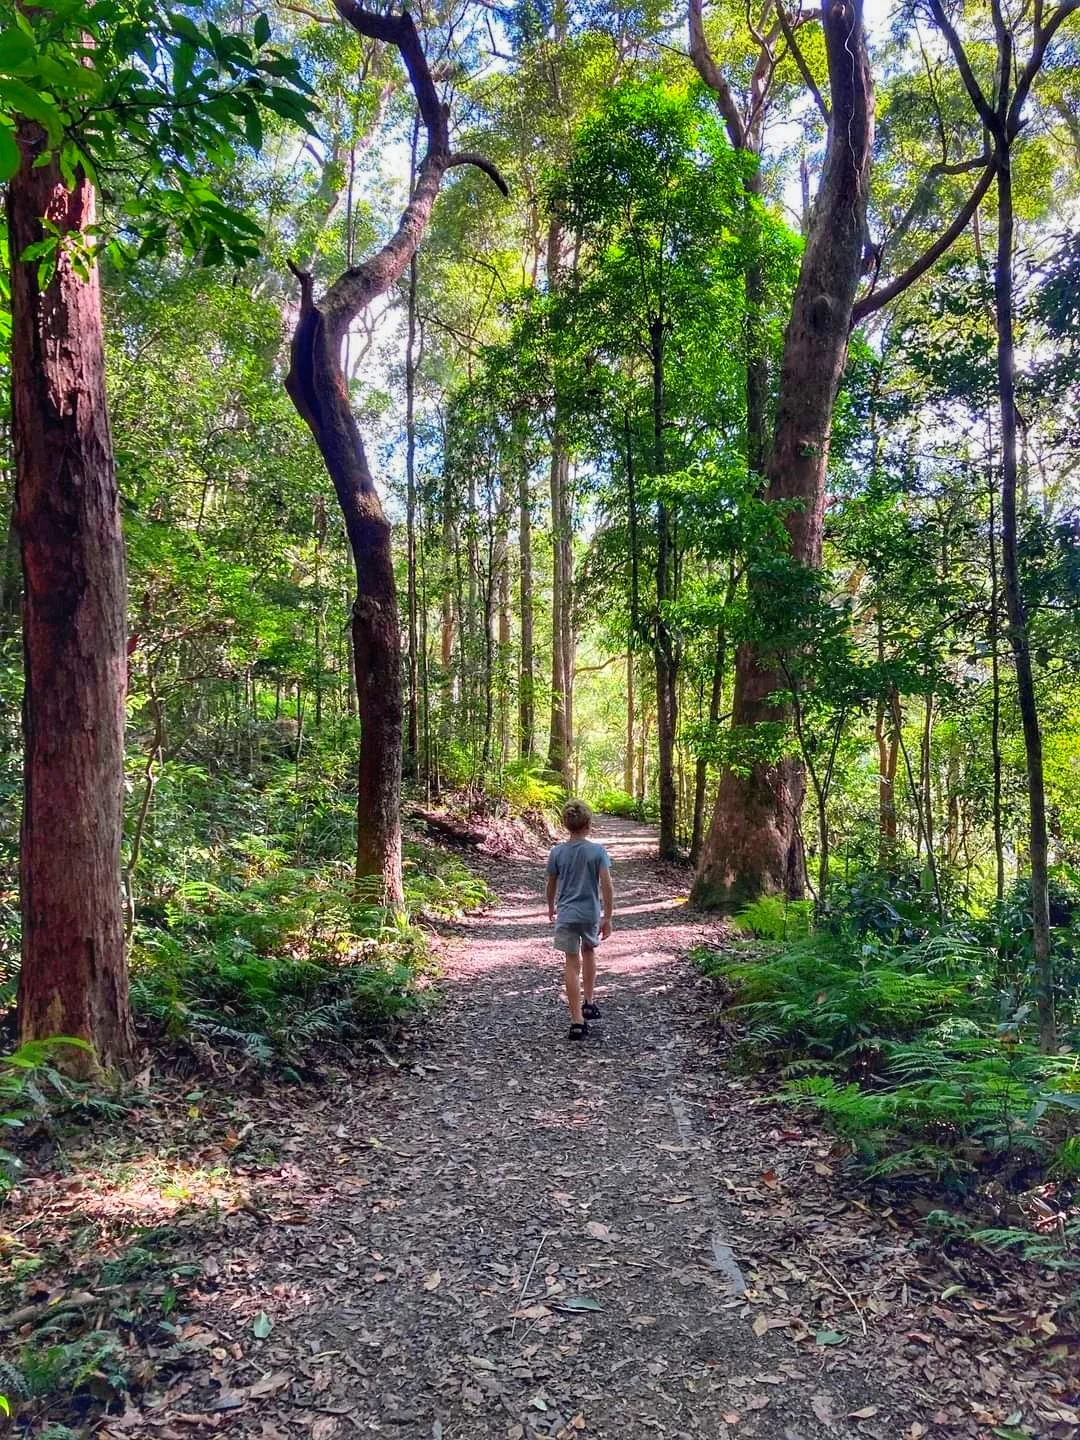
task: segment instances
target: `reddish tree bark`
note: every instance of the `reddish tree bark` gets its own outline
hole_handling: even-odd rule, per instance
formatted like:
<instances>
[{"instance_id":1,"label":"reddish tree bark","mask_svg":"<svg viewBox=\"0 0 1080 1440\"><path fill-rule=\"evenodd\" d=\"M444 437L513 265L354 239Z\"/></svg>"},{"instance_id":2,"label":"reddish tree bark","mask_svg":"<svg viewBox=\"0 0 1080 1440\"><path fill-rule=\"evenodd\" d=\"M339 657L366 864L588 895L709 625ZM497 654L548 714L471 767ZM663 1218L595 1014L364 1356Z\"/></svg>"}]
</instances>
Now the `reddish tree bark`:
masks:
<instances>
[{"instance_id":1,"label":"reddish tree bark","mask_svg":"<svg viewBox=\"0 0 1080 1440\"><path fill-rule=\"evenodd\" d=\"M105 1067L125 1062L132 1048L120 873L126 673L126 576L105 385L99 282L96 267L81 275L65 249L45 290L39 284L38 262L16 258L43 236L43 217L74 242L94 221L94 191L84 175L68 190L54 161L33 164L47 148L40 126L21 120L17 133L23 164L8 186L7 204L12 264L12 396L16 489L15 518L22 554L25 685L23 716L25 747L21 858L22 964L19 994L20 1035L23 1041L63 1034L86 1039ZM70 1068L90 1068L93 1059L73 1051L63 1059Z\"/></svg>"},{"instance_id":2,"label":"reddish tree bark","mask_svg":"<svg viewBox=\"0 0 1080 1440\"><path fill-rule=\"evenodd\" d=\"M420 243L446 171L456 164L478 164L505 191L505 183L483 158L450 150L447 109L438 95L411 15L387 15L366 10L352 0L334 0L338 13L361 35L396 46L407 69L426 135L426 151L408 204L392 237L371 258L346 270L316 302L311 274L297 270L301 286L301 314L292 342L286 389L317 442L341 508L356 569L357 593L353 608L352 632L361 737L358 773L357 878L376 880L384 904L402 905L400 803L403 715L400 627L389 522L382 508L351 403L341 358L345 336L356 317L400 279Z\"/></svg>"},{"instance_id":3,"label":"reddish tree bark","mask_svg":"<svg viewBox=\"0 0 1080 1440\"><path fill-rule=\"evenodd\" d=\"M792 556L802 565L820 564L825 485L832 412L847 353L847 343L866 238L866 207L873 128L873 91L866 49L861 0L825 0L821 14L829 66L832 108L826 157L785 338L772 450L766 468L768 500L795 505L785 516ZM762 893L804 894L805 865L799 820L806 785L801 765L792 756L774 764L754 764L747 773L726 770L692 894L698 903L713 906L737 905ZM770 697L785 686L782 675L749 644L737 650L732 725L740 728L787 718Z\"/></svg>"}]
</instances>

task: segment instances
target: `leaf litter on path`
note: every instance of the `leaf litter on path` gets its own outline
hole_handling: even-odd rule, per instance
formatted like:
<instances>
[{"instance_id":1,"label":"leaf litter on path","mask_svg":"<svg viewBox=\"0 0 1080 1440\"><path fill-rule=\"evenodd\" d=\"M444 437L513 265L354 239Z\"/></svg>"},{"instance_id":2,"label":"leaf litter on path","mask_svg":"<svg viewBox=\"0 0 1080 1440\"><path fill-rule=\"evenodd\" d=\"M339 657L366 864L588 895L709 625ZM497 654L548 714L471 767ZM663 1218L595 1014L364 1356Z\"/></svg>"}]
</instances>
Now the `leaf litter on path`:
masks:
<instances>
[{"instance_id":1,"label":"leaf litter on path","mask_svg":"<svg viewBox=\"0 0 1080 1440\"><path fill-rule=\"evenodd\" d=\"M621 912L599 958L604 1037L571 1051L536 859L482 859L486 878L503 900L447 948L446 1003L419 1027L405 1053L373 1057L369 1076L343 1075L322 1092L266 1087L264 1095L204 1100L198 1122L204 1160L227 1168L236 1197L191 1231L200 1272L181 1287L176 1345L151 1354L143 1387L99 1434L164 1439L217 1433L243 1440L383 1434L410 1440L630 1437L917 1440L989 1435L1003 1427L1056 1440L1073 1433L1078 1399L1066 1340L1051 1332L1057 1297L1045 1284L1030 1296L979 1273L949 1274L912 1247L904 1218L840 1190L834 1144L770 1103L765 1084L724 1068L709 1015L712 999L681 956L717 925L679 904L687 874L648 857L652 833L630 822L601 821L600 836L613 854ZM726 1252L743 1286L717 1265Z\"/></svg>"}]
</instances>

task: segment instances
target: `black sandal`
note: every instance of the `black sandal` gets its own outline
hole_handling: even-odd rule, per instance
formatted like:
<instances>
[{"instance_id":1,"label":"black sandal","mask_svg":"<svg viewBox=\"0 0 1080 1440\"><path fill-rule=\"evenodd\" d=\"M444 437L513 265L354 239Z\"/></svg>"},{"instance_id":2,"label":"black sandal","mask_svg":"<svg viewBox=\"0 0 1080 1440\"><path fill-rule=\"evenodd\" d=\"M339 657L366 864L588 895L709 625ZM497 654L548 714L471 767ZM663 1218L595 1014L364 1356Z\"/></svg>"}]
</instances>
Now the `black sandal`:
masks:
<instances>
[{"instance_id":1,"label":"black sandal","mask_svg":"<svg viewBox=\"0 0 1080 1440\"><path fill-rule=\"evenodd\" d=\"M601 1018L601 1014L599 1006L592 1002L588 1002L583 1007L583 1019L587 1022L592 1021L599 1022Z\"/></svg>"},{"instance_id":2,"label":"black sandal","mask_svg":"<svg viewBox=\"0 0 1080 1440\"><path fill-rule=\"evenodd\" d=\"M589 1032L587 1023L572 1023L568 1033L568 1039L571 1041L579 1041L583 1040L587 1037Z\"/></svg>"}]
</instances>

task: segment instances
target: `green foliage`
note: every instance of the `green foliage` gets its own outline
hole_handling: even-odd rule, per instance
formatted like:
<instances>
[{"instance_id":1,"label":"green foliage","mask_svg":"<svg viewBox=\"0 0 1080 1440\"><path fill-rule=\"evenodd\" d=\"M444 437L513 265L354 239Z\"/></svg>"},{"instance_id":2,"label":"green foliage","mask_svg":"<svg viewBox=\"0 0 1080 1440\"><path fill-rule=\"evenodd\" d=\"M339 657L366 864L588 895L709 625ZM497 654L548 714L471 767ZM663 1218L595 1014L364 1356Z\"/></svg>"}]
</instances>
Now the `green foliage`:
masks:
<instances>
[{"instance_id":1,"label":"green foliage","mask_svg":"<svg viewBox=\"0 0 1080 1440\"><path fill-rule=\"evenodd\" d=\"M0 1128L15 1131L22 1129L30 1116L44 1116L54 1105L69 1103L74 1099L79 1087L64 1077L55 1064L56 1056L66 1048L89 1051L90 1047L81 1039L70 1037L56 1037L51 1039L26 1042L14 1051L0 1058ZM0 1148L0 1194L11 1188L21 1167L19 1159L6 1149Z\"/></svg>"},{"instance_id":2,"label":"green foliage","mask_svg":"<svg viewBox=\"0 0 1080 1440\"><path fill-rule=\"evenodd\" d=\"M197 768L170 769L158 787L153 831L148 837L131 962L133 1003L137 1016L170 1037L226 1053L236 1065L293 1070L329 1053L341 1056L362 1037L397 1025L422 1004L431 969L419 921L457 919L491 899L486 885L455 858L420 845L406 845L403 868L409 921L373 902L356 883L348 855L355 827L354 800L339 789L335 756L313 749L303 769L270 761L258 782L212 780Z\"/></svg>"},{"instance_id":3,"label":"green foliage","mask_svg":"<svg viewBox=\"0 0 1080 1440\"><path fill-rule=\"evenodd\" d=\"M21 161L13 130L18 114L39 123L69 188L80 170L95 184L115 185L117 177L138 170L139 184L125 197L126 235L100 228L86 238L92 246L104 242L114 263L129 258L129 236L138 235L137 254L164 255L168 239L178 233L188 253L202 252L207 262L240 261L258 254L261 228L239 208L222 200L202 172L207 162L219 169L236 164L238 147L261 147L264 117L274 115L307 127L313 106L295 58L269 46L270 28L266 15L257 16L251 34L222 31L202 4L169 13L153 0L107 0L93 5L67 0L13 12L0 37L0 179L10 179ZM37 259L48 283L63 236L46 222L43 240L21 259Z\"/></svg>"},{"instance_id":4,"label":"green foliage","mask_svg":"<svg viewBox=\"0 0 1080 1440\"><path fill-rule=\"evenodd\" d=\"M623 791L615 789L603 789L589 794L588 799L593 809L599 813L637 821L655 820L655 805L641 804L632 796Z\"/></svg>"},{"instance_id":5,"label":"green foliage","mask_svg":"<svg viewBox=\"0 0 1080 1440\"><path fill-rule=\"evenodd\" d=\"M871 935L860 940L825 930L803 940L773 948L759 959L701 950L695 955L700 968L731 990L734 1012L748 1022L742 1049L746 1058L779 1065L792 1103L812 1105L851 1146L867 1179L961 1184L985 1169L1056 1166L1063 1178L1080 1155L1069 1136L1055 1146L1054 1138L1079 1102L1071 1057L1045 1055L1023 1038L1025 1010L999 1022L994 991L979 978L992 973L994 961L968 934L939 932L913 944L887 943Z\"/></svg>"},{"instance_id":6,"label":"green foliage","mask_svg":"<svg viewBox=\"0 0 1080 1440\"><path fill-rule=\"evenodd\" d=\"M793 941L805 938L810 934L813 920L813 907L811 902L801 901L789 901L786 897L762 896L743 907L736 913L734 920L738 928L761 939L769 941Z\"/></svg>"},{"instance_id":7,"label":"green foliage","mask_svg":"<svg viewBox=\"0 0 1080 1440\"><path fill-rule=\"evenodd\" d=\"M565 799L565 790L545 772L536 759L518 759L509 763L503 770L500 788L512 811L521 814L539 814L551 817L557 813Z\"/></svg>"}]
</instances>

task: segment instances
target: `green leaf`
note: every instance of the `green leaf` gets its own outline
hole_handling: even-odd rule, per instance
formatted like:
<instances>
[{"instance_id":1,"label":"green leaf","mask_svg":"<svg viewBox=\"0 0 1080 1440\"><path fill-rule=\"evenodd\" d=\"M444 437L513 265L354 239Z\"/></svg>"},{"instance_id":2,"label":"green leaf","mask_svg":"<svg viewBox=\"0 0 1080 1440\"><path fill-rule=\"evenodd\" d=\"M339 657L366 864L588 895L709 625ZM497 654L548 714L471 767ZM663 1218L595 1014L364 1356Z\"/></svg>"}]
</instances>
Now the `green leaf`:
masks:
<instances>
[{"instance_id":1,"label":"green leaf","mask_svg":"<svg viewBox=\"0 0 1080 1440\"><path fill-rule=\"evenodd\" d=\"M267 44L270 38L271 30L269 19L265 13L260 13L256 18L254 26L253 35L255 45L260 48Z\"/></svg>"},{"instance_id":2,"label":"green leaf","mask_svg":"<svg viewBox=\"0 0 1080 1440\"><path fill-rule=\"evenodd\" d=\"M18 28L10 28L0 33L0 70L9 73L30 63L35 59L37 52L33 39Z\"/></svg>"},{"instance_id":3,"label":"green leaf","mask_svg":"<svg viewBox=\"0 0 1080 1440\"><path fill-rule=\"evenodd\" d=\"M256 1338L263 1339L268 1338L273 1328L272 1322L264 1311L259 1311L254 1320L252 1328Z\"/></svg>"},{"instance_id":4,"label":"green leaf","mask_svg":"<svg viewBox=\"0 0 1080 1440\"><path fill-rule=\"evenodd\" d=\"M842 1344L846 1342L847 1337L839 1332L831 1330L821 1330L816 1333L815 1339L817 1344L823 1346L833 1346Z\"/></svg>"},{"instance_id":5,"label":"green leaf","mask_svg":"<svg viewBox=\"0 0 1080 1440\"><path fill-rule=\"evenodd\" d=\"M603 1308L599 1302L592 1297L578 1295L580 1296L571 1296L554 1308L564 1311L579 1311L600 1312Z\"/></svg>"},{"instance_id":6,"label":"green leaf","mask_svg":"<svg viewBox=\"0 0 1080 1440\"><path fill-rule=\"evenodd\" d=\"M57 145L63 136L63 124L61 115L57 107L28 84L16 78L4 76L0 78L0 112L16 113L39 122L46 130L50 145Z\"/></svg>"}]
</instances>

